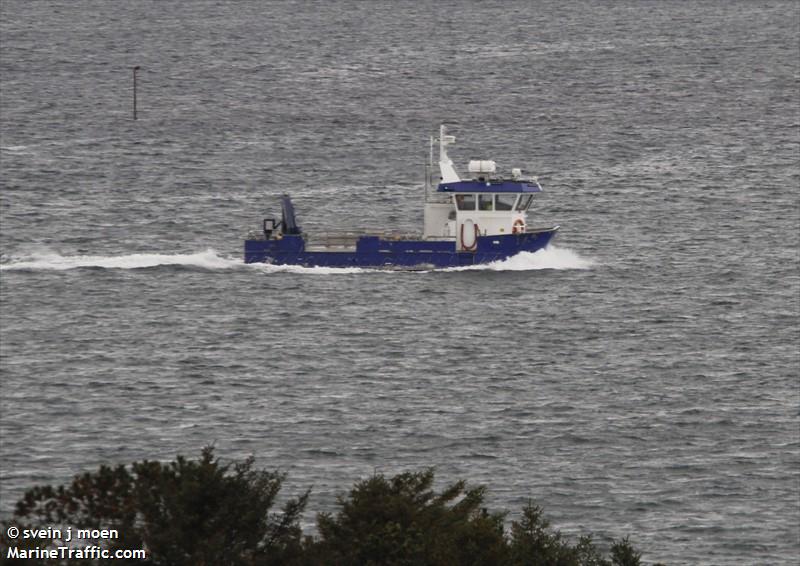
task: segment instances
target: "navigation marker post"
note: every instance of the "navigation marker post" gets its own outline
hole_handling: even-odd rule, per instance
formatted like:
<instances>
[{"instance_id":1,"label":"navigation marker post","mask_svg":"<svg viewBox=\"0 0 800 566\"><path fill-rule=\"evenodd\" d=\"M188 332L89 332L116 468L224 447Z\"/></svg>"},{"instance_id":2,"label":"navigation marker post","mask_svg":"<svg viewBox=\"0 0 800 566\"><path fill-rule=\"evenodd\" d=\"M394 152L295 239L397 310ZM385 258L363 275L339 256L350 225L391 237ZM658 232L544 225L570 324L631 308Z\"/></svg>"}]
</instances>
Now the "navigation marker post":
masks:
<instances>
[{"instance_id":1,"label":"navigation marker post","mask_svg":"<svg viewBox=\"0 0 800 566\"><path fill-rule=\"evenodd\" d=\"M140 70L140 65L133 66L133 119L137 121L137 71Z\"/></svg>"}]
</instances>

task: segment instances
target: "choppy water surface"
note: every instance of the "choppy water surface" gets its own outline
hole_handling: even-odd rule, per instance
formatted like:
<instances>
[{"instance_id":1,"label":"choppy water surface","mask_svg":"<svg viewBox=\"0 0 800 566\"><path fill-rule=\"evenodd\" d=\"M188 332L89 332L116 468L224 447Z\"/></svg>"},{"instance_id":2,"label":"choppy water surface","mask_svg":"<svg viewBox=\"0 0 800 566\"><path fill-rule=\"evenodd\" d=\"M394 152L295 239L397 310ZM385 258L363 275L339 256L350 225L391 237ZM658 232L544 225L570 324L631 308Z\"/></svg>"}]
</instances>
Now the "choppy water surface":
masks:
<instances>
[{"instance_id":1,"label":"choppy water surface","mask_svg":"<svg viewBox=\"0 0 800 566\"><path fill-rule=\"evenodd\" d=\"M96 3L5 0L0 7L0 109L2 334L1 507L7 513L25 488L37 482L61 482L100 463L193 454L212 441L225 458L256 454L260 466L290 471L290 490L313 486L312 510L331 508L335 495L375 470L391 473L435 464L441 482L462 478L490 485L492 506L516 510L531 496L566 533L594 532L601 542L628 534L651 561L706 564L795 563L800 553L799 305L800 9L795 2L551 2L323 3ZM518 165L536 173L547 191L536 201L535 223L563 225L555 248L482 268L411 273L242 266L241 237L291 191L305 230L366 227L418 229L427 136L443 121L458 138L453 159L495 158L504 170ZM139 121L131 120L131 66L139 64Z\"/></svg>"}]
</instances>

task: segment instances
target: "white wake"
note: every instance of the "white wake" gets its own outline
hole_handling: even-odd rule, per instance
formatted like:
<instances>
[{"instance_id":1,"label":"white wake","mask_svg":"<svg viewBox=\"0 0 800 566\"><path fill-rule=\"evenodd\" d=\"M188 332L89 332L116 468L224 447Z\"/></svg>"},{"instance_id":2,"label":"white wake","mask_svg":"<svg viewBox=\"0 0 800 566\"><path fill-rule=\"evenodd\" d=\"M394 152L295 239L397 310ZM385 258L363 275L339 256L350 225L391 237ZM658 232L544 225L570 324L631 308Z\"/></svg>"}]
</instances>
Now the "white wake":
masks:
<instances>
[{"instance_id":1,"label":"white wake","mask_svg":"<svg viewBox=\"0 0 800 566\"><path fill-rule=\"evenodd\" d=\"M62 255L53 251L45 250L18 257L5 257L0 264L0 270L67 270L79 268L136 269L174 265L195 267L213 270L252 269L265 273L286 273L320 275L353 274L388 270L381 269L357 268L306 267L289 265L245 264L241 258L223 256L210 248L204 251L185 254L165 254L141 253L116 256L84 255ZM592 260L584 258L569 249L550 246L534 253L522 252L506 260L478 265L441 269L425 269L425 273L481 270L500 271L556 270L589 269L596 263Z\"/></svg>"},{"instance_id":2,"label":"white wake","mask_svg":"<svg viewBox=\"0 0 800 566\"><path fill-rule=\"evenodd\" d=\"M13 257L0 263L0 270L65 270L92 267L111 269L135 269L169 265L191 266L209 269L227 269L241 267L242 261L219 256L212 248L201 252L186 254L133 254L117 256L77 255L63 255L50 251L37 252L24 257Z\"/></svg>"},{"instance_id":3,"label":"white wake","mask_svg":"<svg viewBox=\"0 0 800 566\"><path fill-rule=\"evenodd\" d=\"M575 252L569 249L551 245L546 248L535 252L521 252L505 260L485 264L455 268L451 270L480 270L503 271L554 270L582 270L589 269L597 263L593 260L581 257Z\"/></svg>"},{"instance_id":4,"label":"white wake","mask_svg":"<svg viewBox=\"0 0 800 566\"><path fill-rule=\"evenodd\" d=\"M249 267L257 268L269 273L320 274L318 275L410 271L429 273L463 271L480 271L484 270L495 271L561 270L586 270L597 264L594 260L581 257L575 252L569 249L552 246L536 252L522 252L505 260L485 264L448 268L421 269L415 268L347 268L313 267L259 264L250 264Z\"/></svg>"}]
</instances>

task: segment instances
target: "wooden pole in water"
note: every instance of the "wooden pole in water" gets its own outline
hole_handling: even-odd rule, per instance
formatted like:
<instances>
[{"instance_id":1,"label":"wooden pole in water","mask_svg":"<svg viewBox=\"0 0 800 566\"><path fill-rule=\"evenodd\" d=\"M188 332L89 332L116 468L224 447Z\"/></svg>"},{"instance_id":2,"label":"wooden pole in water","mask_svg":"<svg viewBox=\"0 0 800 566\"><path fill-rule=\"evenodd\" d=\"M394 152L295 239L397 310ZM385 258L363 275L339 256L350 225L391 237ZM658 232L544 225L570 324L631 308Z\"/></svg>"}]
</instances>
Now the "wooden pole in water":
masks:
<instances>
[{"instance_id":1,"label":"wooden pole in water","mask_svg":"<svg viewBox=\"0 0 800 566\"><path fill-rule=\"evenodd\" d=\"M139 65L133 67L133 119L137 121L137 71L141 69Z\"/></svg>"}]
</instances>

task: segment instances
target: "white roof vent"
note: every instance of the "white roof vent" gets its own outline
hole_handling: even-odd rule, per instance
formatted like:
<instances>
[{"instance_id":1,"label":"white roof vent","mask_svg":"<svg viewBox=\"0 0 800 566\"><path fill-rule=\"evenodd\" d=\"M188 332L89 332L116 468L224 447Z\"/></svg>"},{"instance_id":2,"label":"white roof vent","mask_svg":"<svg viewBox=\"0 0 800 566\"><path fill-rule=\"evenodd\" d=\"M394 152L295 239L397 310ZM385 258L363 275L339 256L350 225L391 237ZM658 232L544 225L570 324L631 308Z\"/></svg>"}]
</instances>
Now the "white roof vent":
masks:
<instances>
[{"instance_id":1,"label":"white roof vent","mask_svg":"<svg viewBox=\"0 0 800 566\"><path fill-rule=\"evenodd\" d=\"M496 169L496 165L495 161L491 160L470 160L468 166L468 171L471 173L481 173L485 174L490 173L495 173Z\"/></svg>"},{"instance_id":2,"label":"white roof vent","mask_svg":"<svg viewBox=\"0 0 800 566\"><path fill-rule=\"evenodd\" d=\"M520 180L522 177L522 172L521 168L512 168L512 176L514 180Z\"/></svg>"}]
</instances>

